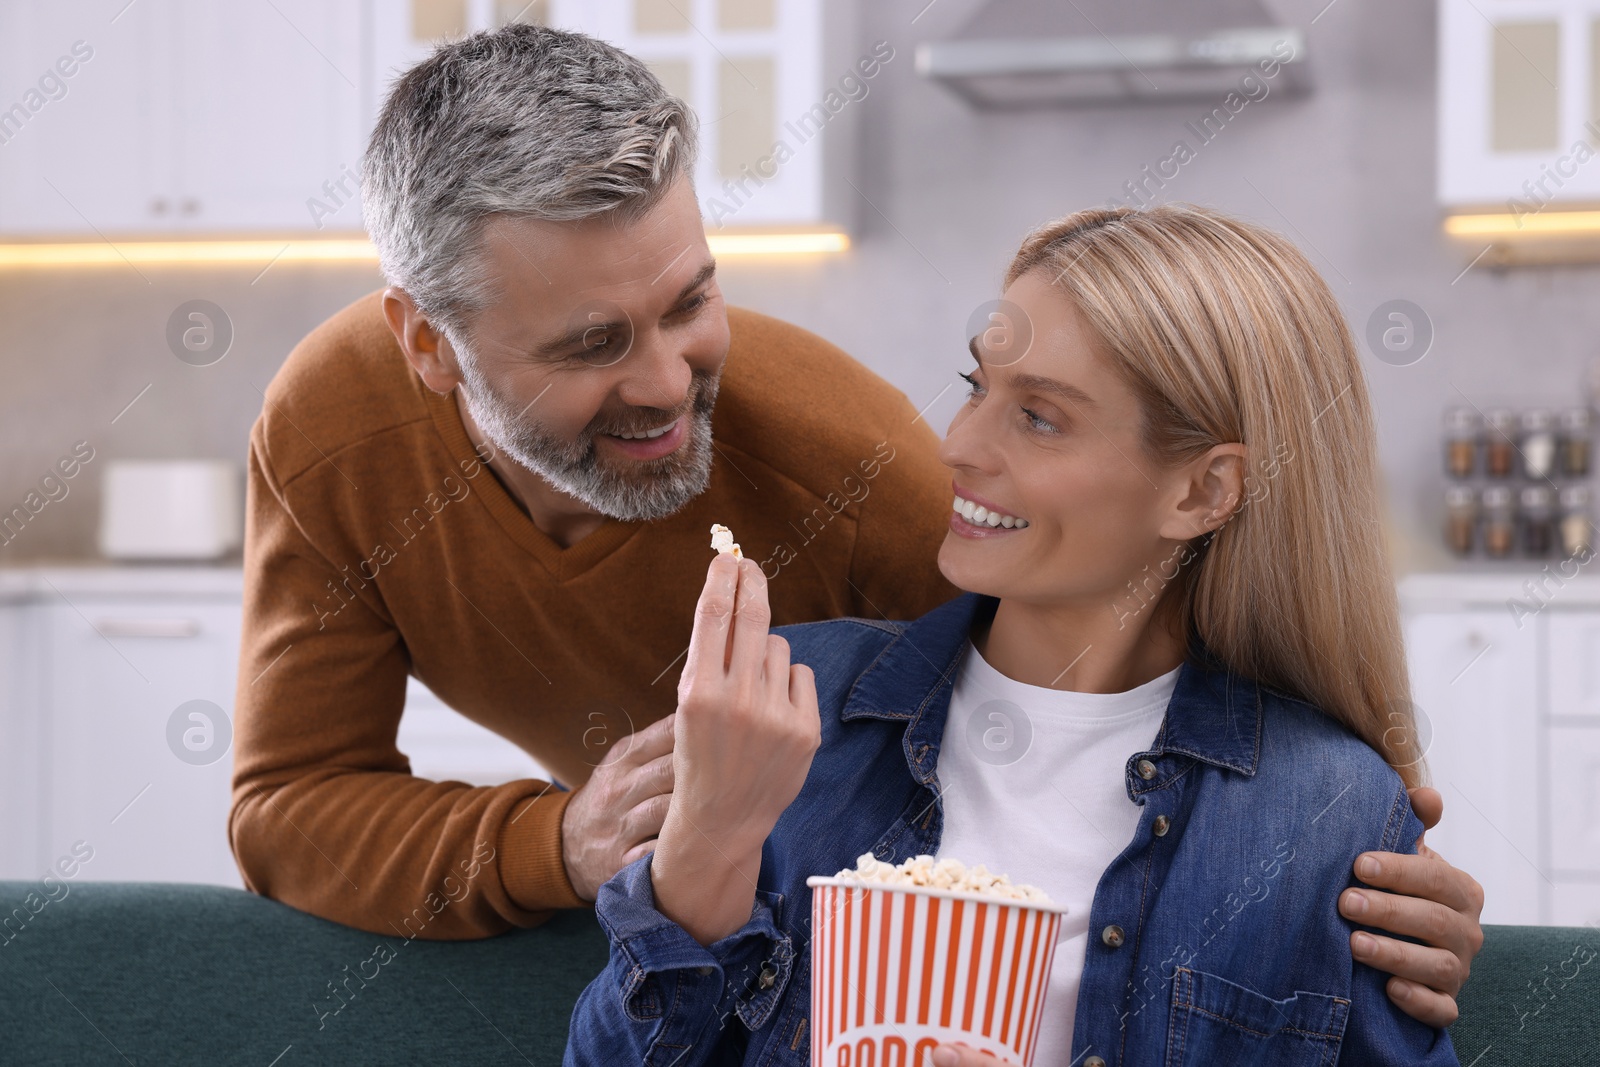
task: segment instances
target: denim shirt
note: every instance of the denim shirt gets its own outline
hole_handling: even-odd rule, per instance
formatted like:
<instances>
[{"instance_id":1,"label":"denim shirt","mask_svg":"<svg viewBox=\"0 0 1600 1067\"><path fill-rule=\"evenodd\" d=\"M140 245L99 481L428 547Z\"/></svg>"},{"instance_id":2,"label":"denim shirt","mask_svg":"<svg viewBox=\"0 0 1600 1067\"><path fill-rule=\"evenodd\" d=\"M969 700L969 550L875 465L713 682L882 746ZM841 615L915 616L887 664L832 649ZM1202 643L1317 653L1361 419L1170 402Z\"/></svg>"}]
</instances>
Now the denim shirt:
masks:
<instances>
[{"instance_id":1,"label":"denim shirt","mask_svg":"<svg viewBox=\"0 0 1600 1067\"><path fill-rule=\"evenodd\" d=\"M1354 961L1336 898L1353 880L1352 863L1363 850L1413 852L1421 829L1400 778L1376 752L1314 707L1227 672L1196 643L1181 670L1160 731L1149 750L1130 753L1124 769L1128 796L1142 808L1137 832L1097 882L1074 1028L1072 1065L1196 1065L1458 1064L1447 1033L1403 1015L1385 996L1386 974ZM938 850L942 828L938 758L953 684L973 622L994 612L995 599L966 593L911 623L842 619L780 628L796 661L813 667L817 683L823 737L801 792L765 842L753 911L743 928L706 947L654 908L649 855L633 862L601 887L595 909L611 943L609 965L581 994L573 1015L565 1064L809 1065L811 874L834 874L868 851L887 863ZM1017 817L1050 820L1053 813L1040 809Z\"/></svg>"}]
</instances>

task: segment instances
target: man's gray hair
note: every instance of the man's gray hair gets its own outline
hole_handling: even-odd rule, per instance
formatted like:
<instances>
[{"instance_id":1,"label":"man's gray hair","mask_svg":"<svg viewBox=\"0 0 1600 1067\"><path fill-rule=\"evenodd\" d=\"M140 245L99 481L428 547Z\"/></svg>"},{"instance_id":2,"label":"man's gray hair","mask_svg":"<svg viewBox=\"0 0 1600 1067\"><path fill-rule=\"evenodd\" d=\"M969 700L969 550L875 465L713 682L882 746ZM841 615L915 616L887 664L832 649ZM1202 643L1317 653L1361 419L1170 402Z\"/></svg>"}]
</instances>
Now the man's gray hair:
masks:
<instances>
[{"instance_id":1,"label":"man's gray hair","mask_svg":"<svg viewBox=\"0 0 1600 1067\"><path fill-rule=\"evenodd\" d=\"M496 296L480 264L484 224L493 214L567 222L615 211L628 220L652 207L678 176L692 174L696 147L695 118L684 102L670 94L640 60L588 35L517 23L445 44L398 79L385 99L362 164L362 192L365 221L387 282L404 290L437 328L462 341L467 316L486 307Z\"/></svg>"}]
</instances>

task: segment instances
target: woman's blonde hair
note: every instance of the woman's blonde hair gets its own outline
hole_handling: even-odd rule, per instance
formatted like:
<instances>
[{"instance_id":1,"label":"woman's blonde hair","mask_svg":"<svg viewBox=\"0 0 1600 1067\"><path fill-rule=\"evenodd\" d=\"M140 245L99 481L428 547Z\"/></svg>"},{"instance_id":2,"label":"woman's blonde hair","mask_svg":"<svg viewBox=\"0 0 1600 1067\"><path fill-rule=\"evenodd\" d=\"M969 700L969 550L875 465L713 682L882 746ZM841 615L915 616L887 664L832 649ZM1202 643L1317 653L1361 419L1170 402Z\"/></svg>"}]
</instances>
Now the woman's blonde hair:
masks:
<instances>
[{"instance_id":1,"label":"woman's blonde hair","mask_svg":"<svg viewBox=\"0 0 1600 1067\"><path fill-rule=\"evenodd\" d=\"M1422 775L1396 596L1382 531L1373 417L1354 342L1334 295L1305 257L1282 236L1191 204L1081 211L1043 226L1026 238L1009 267L1006 282L1036 270L1059 286L1102 340L1104 352L1142 403L1144 444L1152 459L1169 466L1194 459L1221 442L1242 442L1249 453L1245 501L1222 527L1197 541L1162 596L1164 606L1230 670L1309 702L1336 719L1385 757L1410 788Z\"/></svg>"}]
</instances>

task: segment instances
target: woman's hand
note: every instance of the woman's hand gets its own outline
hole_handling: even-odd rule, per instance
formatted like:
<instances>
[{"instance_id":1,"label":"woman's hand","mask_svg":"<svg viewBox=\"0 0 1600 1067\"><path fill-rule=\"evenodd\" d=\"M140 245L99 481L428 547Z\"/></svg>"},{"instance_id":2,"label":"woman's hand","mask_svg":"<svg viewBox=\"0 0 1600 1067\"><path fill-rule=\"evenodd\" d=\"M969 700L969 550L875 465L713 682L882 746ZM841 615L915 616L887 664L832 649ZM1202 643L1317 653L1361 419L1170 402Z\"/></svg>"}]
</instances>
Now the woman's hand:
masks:
<instances>
[{"instance_id":1,"label":"woman's hand","mask_svg":"<svg viewBox=\"0 0 1600 1067\"><path fill-rule=\"evenodd\" d=\"M759 849L781 813L797 796L820 740L820 723L813 675L809 667L790 664L788 642L767 632L771 616L765 577L756 561L720 555L712 561L700 600L688 656L678 687L679 710L675 728L673 811L692 818L699 830L726 847Z\"/></svg>"},{"instance_id":2,"label":"woman's hand","mask_svg":"<svg viewBox=\"0 0 1600 1067\"><path fill-rule=\"evenodd\" d=\"M958 1042L942 1044L934 1049L931 1056L934 1067L1016 1067L1009 1061L1002 1060L988 1053L972 1049L964 1044Z\"/></svg>"},{"instance_id":3,"label":"woman's hand","mask_svg":"<svg viewBox=\"0 0 1600 1067\"><path fill-rule=\"evenodd\" d=\"M651 866L657 908L705 945L737 931L750 918L762 846L782 812L797 797L820 741L820 722L813 674L807 666L790 664L788 642L768 632L771 615L765 578L756 562L719 554L711 563L697 609L687 660L679 682L673 757L673 795Z\"/></svg>"}]
</instances>

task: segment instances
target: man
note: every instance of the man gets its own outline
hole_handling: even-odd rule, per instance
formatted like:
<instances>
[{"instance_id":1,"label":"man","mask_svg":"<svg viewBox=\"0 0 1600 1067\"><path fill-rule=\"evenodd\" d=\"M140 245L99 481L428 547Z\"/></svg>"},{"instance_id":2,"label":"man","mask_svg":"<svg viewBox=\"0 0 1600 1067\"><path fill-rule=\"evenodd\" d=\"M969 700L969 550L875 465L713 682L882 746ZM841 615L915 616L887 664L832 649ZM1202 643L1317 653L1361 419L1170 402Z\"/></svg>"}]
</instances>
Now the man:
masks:
<instances>
[{"instance_id":1,"label":"man","mask_svg":"<svg viewBox=\"0 0 1600 1067\"><path fill-rule=\"evenodd\" d=\"M310 912L377 932L436 938L481 937L592 902L601 883L654 845L671 793L672 710L714 522L728 525L769 577L773 625L842 615L912 619L955 594L934 566L952 496L933 432L899 392L820 338L767 317L724 308L692 188L693 118L636 59L584 36L517 24L442 47L394 85L364 159L363 199L389 287L343 309L299 344L273 382L250 440L245 632L237 701L232 843L248 887ZM1408 1012L1447 1022L1480 937L1478 885L1439 859L1387 855L1360 923L1430 940L1428 946L1384 938L1359 958L1394 973ZM524 748L557 778L484 788L415 778L395 743L409 673L458 711ZM1437 821L1437 793L1417 802Z\"/></svg>"}]
</instances>

